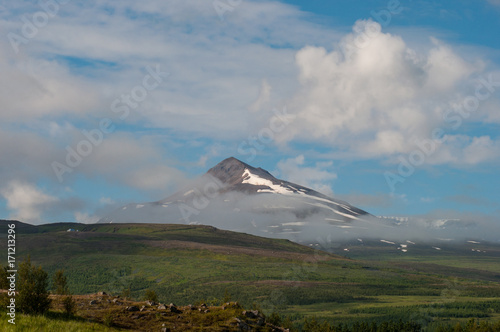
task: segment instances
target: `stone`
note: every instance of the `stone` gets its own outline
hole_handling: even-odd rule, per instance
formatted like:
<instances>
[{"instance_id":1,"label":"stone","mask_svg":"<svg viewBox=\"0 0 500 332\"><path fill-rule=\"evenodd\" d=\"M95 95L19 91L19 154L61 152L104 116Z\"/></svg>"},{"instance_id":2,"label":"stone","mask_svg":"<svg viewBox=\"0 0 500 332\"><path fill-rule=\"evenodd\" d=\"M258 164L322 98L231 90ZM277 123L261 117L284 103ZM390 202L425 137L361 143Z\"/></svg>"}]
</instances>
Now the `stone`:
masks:
<instances>
[{"instance_id":1,"label":"stone","mask_svg":"<svg viewBox=\"0 0 500 332\"><path fill-rule=\"evenodd\" d=\"M166 310L166 306L162 304L158 305L158 310Z\"/></svg>"},{"instance_id":2,"label":"stone","mask_svg":"<svg viewBox=\"0 0 500 332\"><path fill-rule=\"evenodd\" d=\"M242 315L252 319L257 317L257 315L255 315L255 313L251 311L244 311L243 310Z\"/></svg>"},{"instance_id":3,"label":"stone","mask_svg":"<svg viewBox=\"0 0 500 332\"><path fill-rule=\"evenodd\" d=\"M98 302L95 300L91 300L89 303L89 305L96 305Z\"/></svg>"},{"instance_id":4,"label":"stone","mask_svg":"<svg viewBox=\"0 0 500 332\"><path fill-rule=\"evenodd\" d=\"M245 331L250 331L252 330L250 326L244 322L240 320L238 323L238 328L239 326L240 330Z\"/></svg>"},{"instance_id":5,"label":"stone","mask_svg":"<svg viewBox=\"0 0 500 332\"><path fill-rule=\"evenodd\" d=\"M107 293L102 291L100 292L98 292L97 295L102 296L107 295Z\"/></svg>"},{"instance_id":6,"label":"stone","mask_svg":"<svg viewBox=\"0 0 500 332\"><path fill-rule=\"evenodd\" d=\"M131 306L127 308L127 311L134 312L141 310L136 306Z\"/></svg>"},{"instance_id":7,"label":"stone","mask_svg":"<svg viewBox=\"0 0 500 332\"><path fill-rule=\"evenodd\" d=\"M169 310L173 313L175 313L178 314L183 312L177 308L173 306L171 307L169 307Z\"/></svg>"}]
</instances>

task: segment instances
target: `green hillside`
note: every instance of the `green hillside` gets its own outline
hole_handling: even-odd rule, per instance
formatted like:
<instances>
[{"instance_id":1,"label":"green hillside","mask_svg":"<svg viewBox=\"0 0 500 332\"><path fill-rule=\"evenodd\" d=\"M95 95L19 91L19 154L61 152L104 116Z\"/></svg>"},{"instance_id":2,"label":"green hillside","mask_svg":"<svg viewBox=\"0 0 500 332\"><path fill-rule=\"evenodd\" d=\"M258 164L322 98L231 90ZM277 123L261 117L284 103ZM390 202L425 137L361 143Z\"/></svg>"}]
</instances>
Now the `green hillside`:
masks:
<instances>
[{"instance_id":1,"label":"green hillside","mask_svg":"<svg viewBox=\"0 0 500 332\"><path fill-rule=\"evenodd\" d=\"M396 256L389 253L385 247L374 243L359 250L351 249L349 258L320 251L285 240L277 240L221 230L208 226L153 224L99 224L89 225L64 223L35 226L17 223L17 259L30 255L33 262L52 274L58 269L64 269L69 281L70 291L75 294L87 294L104 291L115 295L130 289L133 298L140 299L147 288L155 290L162 302L185 305L203 302L216 304L223 300L237 300L245 307L257 306L268 315L274 312L286 315L297 322L311 316L334 323L379 322L386 320L412 320L431 326L438 321L453 322L476 318L487 320L500 320L500 274L498 270L500 260L494 261L498 251L492 250L489 256L473 256L464 250L458 257L454 248L419 257L415 255ZM6 262L6 243L2 241L0 247L0 260ZM476 262L472 267L457 263L462 260L469 261ZM6 221L0 223L0 231L6 235ZM481 258L485 262L483 270L480 263ZM68 228L78 230L69 233Z\"/></svg>"}]
</instances>

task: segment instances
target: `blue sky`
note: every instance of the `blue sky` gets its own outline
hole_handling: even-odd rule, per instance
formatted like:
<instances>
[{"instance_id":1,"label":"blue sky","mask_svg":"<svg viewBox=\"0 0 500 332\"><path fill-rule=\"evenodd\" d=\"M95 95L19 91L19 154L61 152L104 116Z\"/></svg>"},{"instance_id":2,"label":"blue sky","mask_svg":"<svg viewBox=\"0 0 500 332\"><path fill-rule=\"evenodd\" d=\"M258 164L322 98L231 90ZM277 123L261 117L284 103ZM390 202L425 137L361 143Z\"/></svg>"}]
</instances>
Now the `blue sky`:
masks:
<instances>
[{"instance_id":1,"label":"blue sky","mask_svg":"<svg viewBox=\"0 0 500 332\"><path fill-rule=\"evenodd\" d=\"M204 0L88 1L53 1L0 1L0 101L0 218L12 218L36 224L63 221L94 222L98 217L128 202L157 201L175 192L188 181L231 155L280 177L348 201L376 215L418 215L433 218L456 218L461 216L494 217L499 215L500 111L500 4L499 0L463 1L249 1Z\"/></svg>"}]
</instances>

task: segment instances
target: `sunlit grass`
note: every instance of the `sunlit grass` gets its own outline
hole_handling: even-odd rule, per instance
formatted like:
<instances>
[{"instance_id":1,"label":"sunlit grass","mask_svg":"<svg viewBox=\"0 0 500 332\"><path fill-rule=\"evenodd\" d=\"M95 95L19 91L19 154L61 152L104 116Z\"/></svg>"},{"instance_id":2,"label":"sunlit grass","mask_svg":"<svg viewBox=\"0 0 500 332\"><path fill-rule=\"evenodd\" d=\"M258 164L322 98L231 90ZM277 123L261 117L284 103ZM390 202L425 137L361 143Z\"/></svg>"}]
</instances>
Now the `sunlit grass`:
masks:
<instances>
[{"instance_id":1,"label":"sunlit grass","mask_svg":"<svg viewBox=\"0 0 500 332\"><path fill-rule=\"evenodd\" d=\"M8 322L5 315L0 322L0 330L7 332L18 332L22 331L31 332L35 331L66 332L76 332L99 331L122 331L114 328L110 328L100 324L76 320L52 318L47 316L32 316L20 314L16 315L15 325Z\"/></svg>"}]
</instances>

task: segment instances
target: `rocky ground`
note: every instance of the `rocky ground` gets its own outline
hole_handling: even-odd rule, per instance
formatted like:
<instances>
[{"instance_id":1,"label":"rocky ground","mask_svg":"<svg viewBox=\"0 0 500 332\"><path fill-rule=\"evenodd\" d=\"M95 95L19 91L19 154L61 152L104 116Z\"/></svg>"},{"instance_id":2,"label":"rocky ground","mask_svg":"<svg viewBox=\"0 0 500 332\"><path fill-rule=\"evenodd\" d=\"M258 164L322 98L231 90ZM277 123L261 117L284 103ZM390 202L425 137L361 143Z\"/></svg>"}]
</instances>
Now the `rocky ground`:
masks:
<instances>
[{"instance_id":1,"label":"rocky ground","mask_svg":"<svg viewBox=\"0 0 500 332\"><path fill-rule=\"evenodd\" d=\"M76 319L82 319L103 324L107 326L130 331L152 331L159 332L182 331L267 331L285 332L289 330L270 324L259 310L245 310L236 302L229 302L219 306L209 306L205 304L182 306L178 306L172 303L168 304L158 303L151 301L144 301L140 302L124 299L118 296L112 296L102 292L97 294L85 295L78 295L72 296L76 303ZM63 310L63 296L52 296L54 309Z\"/></svg>"}]
</instances>

